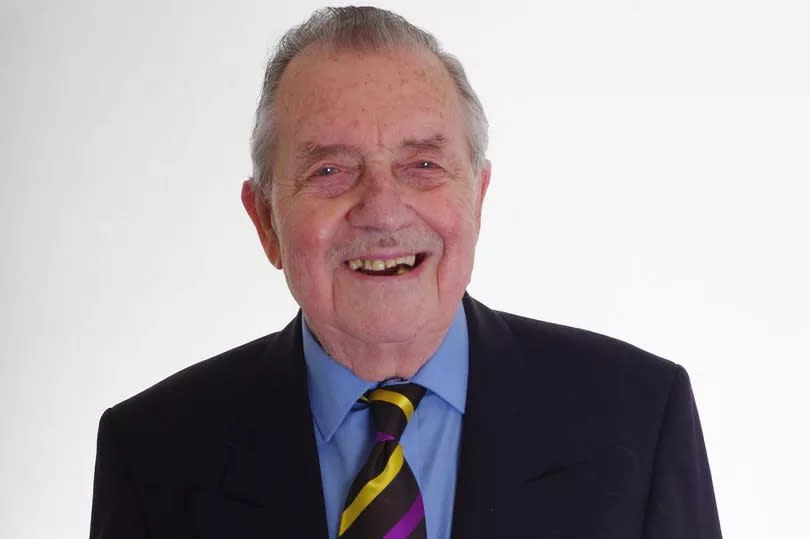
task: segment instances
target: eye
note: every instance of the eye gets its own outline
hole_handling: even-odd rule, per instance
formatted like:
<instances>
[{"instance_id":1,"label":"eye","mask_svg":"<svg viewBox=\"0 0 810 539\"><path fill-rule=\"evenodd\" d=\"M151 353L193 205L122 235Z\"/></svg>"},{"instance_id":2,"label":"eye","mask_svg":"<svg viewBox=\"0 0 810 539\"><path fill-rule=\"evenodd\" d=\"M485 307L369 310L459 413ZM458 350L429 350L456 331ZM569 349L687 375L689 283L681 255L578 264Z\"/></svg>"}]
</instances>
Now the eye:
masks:
<instances>
[{"instance_id":1,"label":"eye","mask_svg":"<svg viewBox=\"0 0 810 539\"><path fill-rule=\"evenodd\" d=\"M338 169L332 166L325 166L316 170L315 173L316 176L325 177L330 176L336 173Z\"/></svg>"},{"instance_id":2,"label":"eye","mask_svg":"<svg viewBox=\"0 0 810 539\"><path fill-rule=\"evenodd\" d=\"M439 168L437 164L431 161L425 160L421 161L419 161L415 163L416 168L421 169L434 169Z\"/></svg>"}]
</instances>

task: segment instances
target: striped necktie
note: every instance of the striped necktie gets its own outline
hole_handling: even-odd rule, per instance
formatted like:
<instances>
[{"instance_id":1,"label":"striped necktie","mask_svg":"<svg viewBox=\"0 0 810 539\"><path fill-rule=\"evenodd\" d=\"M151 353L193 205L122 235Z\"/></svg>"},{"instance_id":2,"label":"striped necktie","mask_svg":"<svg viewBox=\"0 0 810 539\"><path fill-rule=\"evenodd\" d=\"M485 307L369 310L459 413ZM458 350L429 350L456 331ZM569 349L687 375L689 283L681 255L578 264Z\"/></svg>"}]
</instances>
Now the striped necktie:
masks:
<instances>
[{"instance_id":1,"label":"striped necktie","mask_svg":"<svg viewBox=\"0 0 810 539\"><path fill-rule=\"evenodd\" d=\"M408 422L426 391L424 387L411 383L388 386L370 391L360 400L369 404L376 429L375 443L367 460L355 479L349 491L340 524L338 536L342 539L426 539L426 532L423 502L416 479L404 458L403 449L399 441Z\"/></svg>"}]
</instances>

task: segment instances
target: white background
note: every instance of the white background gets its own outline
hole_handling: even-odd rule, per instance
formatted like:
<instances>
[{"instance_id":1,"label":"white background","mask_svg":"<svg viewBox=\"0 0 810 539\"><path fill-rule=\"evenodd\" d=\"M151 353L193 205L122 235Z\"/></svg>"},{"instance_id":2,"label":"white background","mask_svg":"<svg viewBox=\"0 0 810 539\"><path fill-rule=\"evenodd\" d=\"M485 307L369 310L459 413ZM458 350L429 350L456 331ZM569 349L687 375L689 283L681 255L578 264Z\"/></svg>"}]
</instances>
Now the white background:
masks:
<instances>
[{"instance_id":1,"label":"white background","mask_svg":"<svg viewBox=\"0 0 810 539\"><path fill-rule=\"evenodd\" d=\"M470 293L490 306L609 334L685 365L690 372L703 423L724 534L728 538L807 537L810 322L810 189L810 3L801 1L648 1L444 2L383 2L432 32L463 61L490 117L493 175ZM2 538L86 537L88 530L97 421L103 410L190 364L283 326L296 313L282 276L267 263L239 199L240 183L250 172L248 142L265 59L280 34L319 6L313 2L88 1L40 2L3 2L0 14L0 243L2 282L0 294L0 534Z\"/></svg>"}]
</instances>

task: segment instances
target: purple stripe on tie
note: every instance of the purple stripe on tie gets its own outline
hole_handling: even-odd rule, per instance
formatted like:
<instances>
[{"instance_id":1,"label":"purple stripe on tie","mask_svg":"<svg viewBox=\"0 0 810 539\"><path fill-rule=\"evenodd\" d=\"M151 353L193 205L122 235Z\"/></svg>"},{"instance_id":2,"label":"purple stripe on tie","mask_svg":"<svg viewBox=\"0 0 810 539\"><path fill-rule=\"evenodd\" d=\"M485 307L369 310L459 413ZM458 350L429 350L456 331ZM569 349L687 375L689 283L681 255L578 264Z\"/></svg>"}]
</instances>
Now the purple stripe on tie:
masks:
<instances>
[{"instance_id":1,"label":"purple stripe on tie","mask_svg":"<svg viewBox=\"0 0 810 539\"><path fill-rule=\"evenodd\" d=\"M411 533L420 523L424 516L424 510L421 493L417 497L410 508L397 524L393 526L391 530L384 536L384 539L406 539Z\"/></svg>"},{"instance_id":2,"label":"purple stripe on tie","mask_svg":"<svg viewBox=\"0 0 810 539\"><path fill-rule=\"evenodd\" d=\"M394 440L395 438L389 434L384 432L376 432L375 444L378 443L391 440Z\"/></svg>"}]
</instances>

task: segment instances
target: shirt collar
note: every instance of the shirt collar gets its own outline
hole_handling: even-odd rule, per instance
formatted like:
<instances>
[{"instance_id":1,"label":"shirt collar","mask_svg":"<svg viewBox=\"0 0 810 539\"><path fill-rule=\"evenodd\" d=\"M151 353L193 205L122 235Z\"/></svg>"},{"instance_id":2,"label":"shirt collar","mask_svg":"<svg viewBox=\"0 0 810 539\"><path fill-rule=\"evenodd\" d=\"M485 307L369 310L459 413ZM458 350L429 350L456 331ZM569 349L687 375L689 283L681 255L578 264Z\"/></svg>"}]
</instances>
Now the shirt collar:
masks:
<instances>
[{"instance_id":1,"label":"shirt collar","mask_svg":"<svg viewBox=\"0 0 810 539\"><path fill-rule=\"evenodd\" d=\"M309 400L314 419L322 442L328 442L336 432L346 415L356 403L360 396L378 384L360 378L326 354L311 332L305 318L302 326L304 355L307 367ZM463 305L460 303L450 328L436 351L409 381L423 386L437 395L462 414L465 409L468 367L468 330Z\"/></svg>"}]
</instances>

